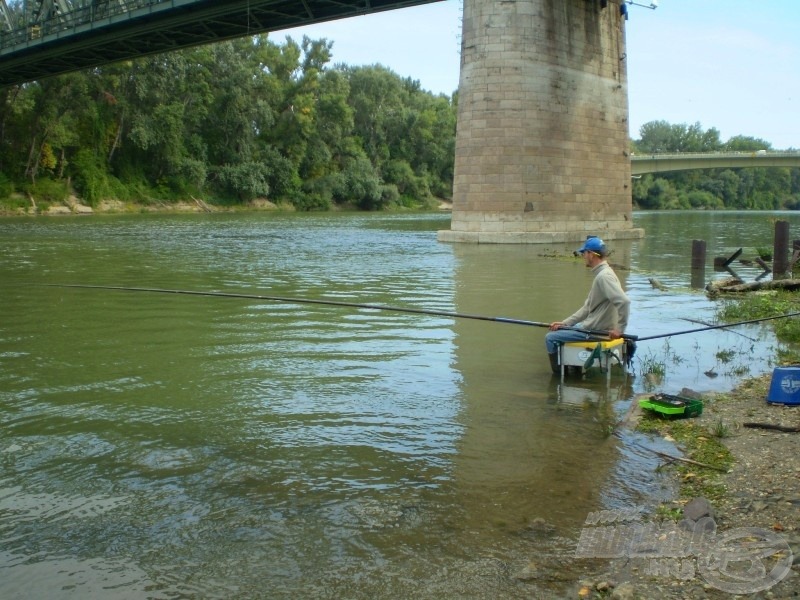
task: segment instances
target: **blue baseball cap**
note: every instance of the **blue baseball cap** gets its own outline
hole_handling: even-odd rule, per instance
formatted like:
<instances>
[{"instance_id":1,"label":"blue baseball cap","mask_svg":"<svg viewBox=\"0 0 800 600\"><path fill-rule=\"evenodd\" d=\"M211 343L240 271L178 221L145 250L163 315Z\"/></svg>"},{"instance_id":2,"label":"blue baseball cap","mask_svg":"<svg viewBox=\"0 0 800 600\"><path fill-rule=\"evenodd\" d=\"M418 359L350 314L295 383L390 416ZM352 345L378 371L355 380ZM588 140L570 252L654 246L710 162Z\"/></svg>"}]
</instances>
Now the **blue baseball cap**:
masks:
<instances>
[{"instance_id":1,"label":"blue baseball cap","mask_svg":"<svg viewBox=\"0 0 800 600\"><path fill-rule=\"evenodd\" d=\"M604 242L598 236L589 236L581 247L576 251L580 254L587 251L592 252L601 256L605 256L607 253L607 248Z\"/></svg>"}]
</instances>

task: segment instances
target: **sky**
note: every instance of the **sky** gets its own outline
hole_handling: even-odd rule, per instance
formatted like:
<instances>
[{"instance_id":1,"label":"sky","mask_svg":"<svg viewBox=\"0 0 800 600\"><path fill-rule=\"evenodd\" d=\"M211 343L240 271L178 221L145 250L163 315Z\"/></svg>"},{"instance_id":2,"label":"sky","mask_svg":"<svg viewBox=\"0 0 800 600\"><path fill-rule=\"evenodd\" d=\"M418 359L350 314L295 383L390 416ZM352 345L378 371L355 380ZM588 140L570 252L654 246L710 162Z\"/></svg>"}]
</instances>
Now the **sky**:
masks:
<instances>
[{"instance_id":1,"label":"sky","mask_svg":"<svg viewBox=\"0 0 800 600\"><path fill-rule=\"evenodd\" d=\"M628 5L629 19L626 24L630 134L633 139L639 138L641 125L656 120L718 129L722 142L739 135L763 139L775 149L800 148L800 0L659 0L657 9ZM451 95L459 85L462 0L446 0L439 2L271 33L271 40L282 43L288 35L299 42L304 34L315 40L325 38L333 42L332 62L355 66L381 64L401 76L419 81L423 90ZM638 4L649 5L651 0L636 0Z\"/></svg>"}]
</instances>

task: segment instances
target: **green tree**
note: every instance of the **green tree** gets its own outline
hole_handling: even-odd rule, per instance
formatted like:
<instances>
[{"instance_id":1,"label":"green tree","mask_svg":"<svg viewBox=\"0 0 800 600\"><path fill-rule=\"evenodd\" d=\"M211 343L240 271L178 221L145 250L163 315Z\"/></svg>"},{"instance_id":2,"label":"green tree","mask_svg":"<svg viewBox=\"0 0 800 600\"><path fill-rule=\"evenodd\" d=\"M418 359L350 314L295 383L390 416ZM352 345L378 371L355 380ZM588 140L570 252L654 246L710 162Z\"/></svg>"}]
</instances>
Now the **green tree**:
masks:
<instances>
[{"instance_id":1,"label":"green tree","mask_svg":"<svg viewBox=\"0 0 800 600\"><path fill-rule=\"evenodd\" d=\"M56 178L63 176L67 161L67 149L77 145L80 113L95 105L88 96L87 77L81 73L72 73L56 78L50 78L40 82L36 82L25 87L25 94L30 96L30 111L27 123L28 142L24 172L25 178L34 183L42 171Z\"/></svg>"},{"instance_id":2,"label":"green tree","mask_svg":"<svg viewBox=\"0 0 800 600\"><path fill-rule=\"evenodd\" d=\"M690 170L662 174L656 179L648 178L634 182L633 191L634 202L641 208L676 208L683 207L708 208L764 209L770 210L797 206L800 197L793 187L798 169L758 168ZM698 125L672 125L664 121L655 121L645 124L640 130L641 138L632 143L635 152L714 152L718 151L739 152L753 152L771 147L769 143L761 139L736 135L723 144L716 129L705 131Z\"/></svg>"},{"instance_id":3,"label":"green tree","mask_svg":"<svg viewBox=\"0 0 800 600\"><path fill-rule=\"evenodd\" d=\"M771 145L770 143L760 139L741 135L730 138L724 145L724 150L733 152L750 151L755 151L763 149L771 149Z\"/></svg>"},{"instance_id":4,"label":"green tree","mask_svg":"<svg viewBox=\"0 0 800 600\"><path fill-rule=\"evenodd\" d=\"M714 128L704 131L698 122L690 126L686 124L670 124L665 121L654 121L644 124L640 129L640 139L635 142L636 151L640 153L667 153L690 152L712 152L720 150L723 146L719 138L719 132Z\"/></svg>"},{"instance_id":5,"label":"green tree","mask_svg":"<svg viewBox=\"0 0 800 600\"><path fill-rule=\"evenodd\" d=\"M633 192L634 201L640 208L649 209L670 209L681 208L682 204L675 188L669 181L661 177L655 178L652 175L648 174L635 182Z\"/></svg>"}]
</instances>

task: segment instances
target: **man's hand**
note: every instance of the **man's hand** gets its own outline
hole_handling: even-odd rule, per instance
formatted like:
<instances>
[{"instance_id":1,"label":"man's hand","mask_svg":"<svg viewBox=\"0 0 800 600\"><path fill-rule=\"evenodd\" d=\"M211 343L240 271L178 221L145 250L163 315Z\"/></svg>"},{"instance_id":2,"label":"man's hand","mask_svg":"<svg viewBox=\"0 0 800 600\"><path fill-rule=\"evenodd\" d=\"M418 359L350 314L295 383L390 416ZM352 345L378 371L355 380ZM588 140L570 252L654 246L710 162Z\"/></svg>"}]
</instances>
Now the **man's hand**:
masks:
<instances>
[{"instance_id":1,"label":"man's hand","mask_svg":"<svg viewBox=\"0 0 800 600\"><path fill-rule=\"evenodd\" d=\"M616 329L611 329L613 330L609 330L608 335L610 339L618 339L622 337L622 332Z\"/></svg>"},{"instance_id":2,"label":"man's hand","mask_svg":"<svg viewBox=\"0 0 800 600\"><path fill-rule=\"evenodd\" d=\"M551 331L555 331L559 329L564 326L563 322L558 321L556 322L552 322L549 326L549 330Z\"/></svg>"}]
</instances>

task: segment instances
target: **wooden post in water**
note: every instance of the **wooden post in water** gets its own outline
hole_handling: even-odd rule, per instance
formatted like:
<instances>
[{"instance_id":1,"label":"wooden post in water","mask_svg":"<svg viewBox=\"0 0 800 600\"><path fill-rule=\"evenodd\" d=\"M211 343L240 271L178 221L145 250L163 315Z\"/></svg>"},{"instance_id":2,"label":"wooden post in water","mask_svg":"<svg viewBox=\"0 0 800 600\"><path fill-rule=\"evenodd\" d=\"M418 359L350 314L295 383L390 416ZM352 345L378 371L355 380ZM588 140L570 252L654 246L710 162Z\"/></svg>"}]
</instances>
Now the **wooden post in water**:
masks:
<instances>
[{"instance_id":1,"label":"wooden post in water","mask_svg":"<svg viewBox=\"0 0 800 600\"><path fill-rule=\"evenodd\" d=\"M775 230L773 254L773 279L782 279L786 278L788 269L788 252L789 230L789 222L780 220L775 223Z\"/></svg>"},{"instance_id":2,"label":"wooden post in water","mask_svg":"<svg viewBox=\"0 0 800 600\"><path fill-rule=\"evenodd\" d=\"M705 283L706 245L705 240L693 240L692 245L691 270L691 287L696 289L704 287Z\"/></svg>"}]
</instances>

